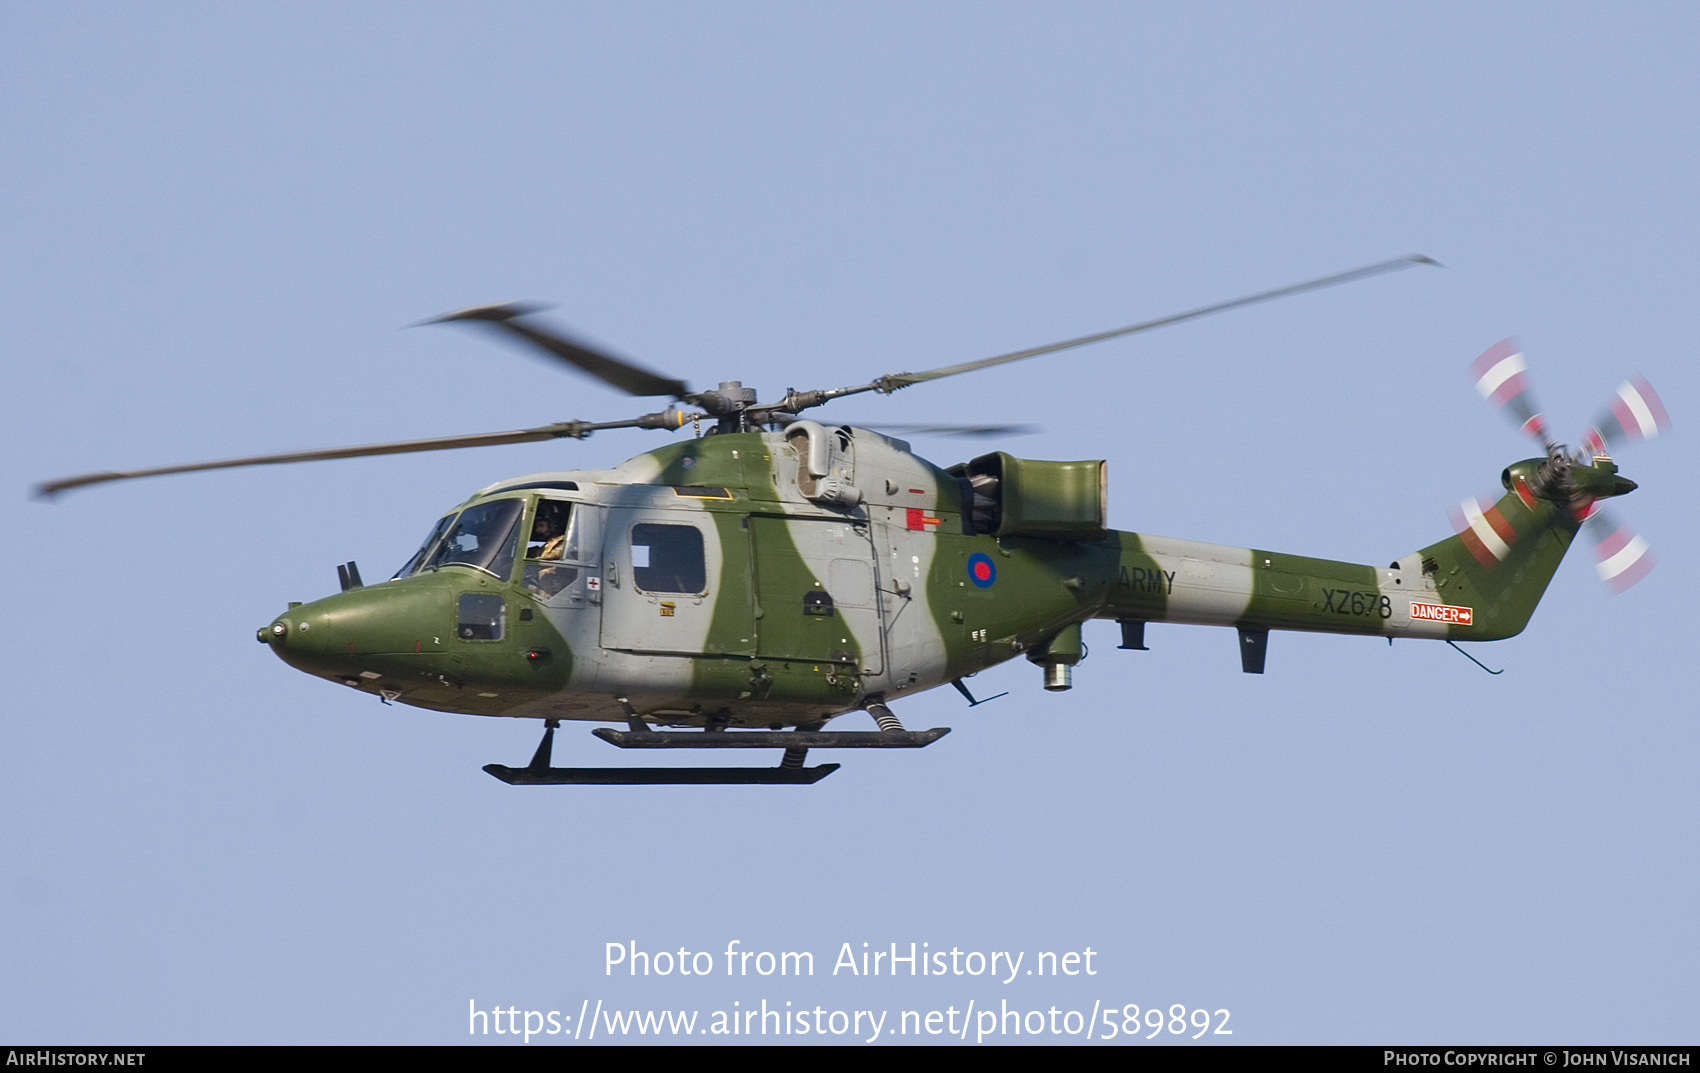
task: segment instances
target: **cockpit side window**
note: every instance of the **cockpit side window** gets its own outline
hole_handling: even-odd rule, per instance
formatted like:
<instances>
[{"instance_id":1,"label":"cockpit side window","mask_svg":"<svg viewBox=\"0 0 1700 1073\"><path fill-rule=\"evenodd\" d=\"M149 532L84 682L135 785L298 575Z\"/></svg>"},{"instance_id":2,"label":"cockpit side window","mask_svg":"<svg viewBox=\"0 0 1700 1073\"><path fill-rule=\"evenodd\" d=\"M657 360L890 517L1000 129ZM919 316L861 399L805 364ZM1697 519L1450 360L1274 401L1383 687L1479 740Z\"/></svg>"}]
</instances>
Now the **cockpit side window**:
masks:
<instances>
[{"instance_id":1,"label":"cockpit side window","mask_svg":"<svg viewBox=\"0 0 1700 1073\"><path fill-rule=\"evenodd\" d=\"M527 546L525 568L522 583L527 589L545 596L554 596L579 578L578 568L561 564L579 561L579 530L570 502L547 499L539 499Z\"/></svg>"},{"instance_id":2,"label":"cockpit side window","mask_svg":"<svg viewBox=\"0 0 1700 1073\"><path fill-rule=\"evenodd\" d=\"M468 508L455 520L425 564L425 568L439 568L451 565L464 565L487 571L505 580L511 572L516 554L519 524L525 505L523 500L510 498L486 501Z\"/></svg>"},{"instance_id":3,"label":"cockpit side window","mask_svg":"<svg viewBox=\"0 0 1700 1073\"><path fill-rule=\"evenodd\" d=\"M538 503L526 554L526 559L547 560L578 561L577 532L572 523L571 503L557 500L542 499Z\"/></svg>"}]
</instances>

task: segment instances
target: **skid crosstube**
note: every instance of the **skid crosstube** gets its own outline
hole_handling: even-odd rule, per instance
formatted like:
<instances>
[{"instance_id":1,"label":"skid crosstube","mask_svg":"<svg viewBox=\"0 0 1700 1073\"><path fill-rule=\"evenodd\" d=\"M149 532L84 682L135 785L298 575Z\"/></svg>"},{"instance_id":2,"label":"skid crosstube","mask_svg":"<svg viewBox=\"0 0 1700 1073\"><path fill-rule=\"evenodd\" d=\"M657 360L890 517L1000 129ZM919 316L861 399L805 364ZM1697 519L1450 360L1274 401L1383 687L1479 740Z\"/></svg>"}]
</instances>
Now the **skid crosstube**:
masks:
<instances>
[{"instance_id":1,"label":"skid crosstube","mask_svg":"<svg viewBox=\"0 0 1700 1073\"><path fill-rule=\"evenodd\" d=\"M935 728L925 731L882 731L860 732L806 731L621 731L599 726L590 732L595 736L620 748L682 749L747 748L920 748L931 744L950 732L950 728Z\"/></svg>"},{"instance_id":2,"label":"skid crosstube","mask_svg":"<svg viewBox=\"0 0 1700 1073\"><path fill-rule=\"evenodd\" d=\"M696 785L813 784L839 768L839 764L827 764L806 768L769 767L765 768L514 768L490 763L482 769L509 785Z\"/></svg>"}]
</instances>

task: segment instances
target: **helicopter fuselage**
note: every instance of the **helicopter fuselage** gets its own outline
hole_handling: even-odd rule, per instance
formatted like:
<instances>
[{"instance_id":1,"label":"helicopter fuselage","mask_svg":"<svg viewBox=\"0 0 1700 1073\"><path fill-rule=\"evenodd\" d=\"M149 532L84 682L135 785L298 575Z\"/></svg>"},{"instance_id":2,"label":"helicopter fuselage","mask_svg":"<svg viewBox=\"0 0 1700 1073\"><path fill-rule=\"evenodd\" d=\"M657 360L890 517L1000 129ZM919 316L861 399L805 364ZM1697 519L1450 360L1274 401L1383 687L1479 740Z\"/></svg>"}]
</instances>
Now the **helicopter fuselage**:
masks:
<instances>
[{"instance_id":1,"label":"helicopter fuselage","mask_svg":"<svg viewBox=\"0 0 1700 1073\"><path fill-rule=\"evenodd\" d=\"M666 726L803 727L955 681L1021 655L1042 666L1047 688L1060 689L1082 654L1079 626L1092 617L1120 620L1126 647L1140 647L1144 622L1233 626L1240 631L1244 669L1259 671L1269 629L1486 641L1519 632L1576 529L1552 503L1515 493L1510 484L1540 459L1508 469L1502 561L1471 557L1468 538L1454 537L1381 568L1106 529L1103 463L1031 463L997 454L946 471L913 454L906 444L871 431L797 421L781 432L709 435L642 454L613 470L538 474L492 484L449 513L396 578L292 607L258 634L291 666L393 701L445 712L598 721L642 720Z\"/></svg>"}]
</instances>

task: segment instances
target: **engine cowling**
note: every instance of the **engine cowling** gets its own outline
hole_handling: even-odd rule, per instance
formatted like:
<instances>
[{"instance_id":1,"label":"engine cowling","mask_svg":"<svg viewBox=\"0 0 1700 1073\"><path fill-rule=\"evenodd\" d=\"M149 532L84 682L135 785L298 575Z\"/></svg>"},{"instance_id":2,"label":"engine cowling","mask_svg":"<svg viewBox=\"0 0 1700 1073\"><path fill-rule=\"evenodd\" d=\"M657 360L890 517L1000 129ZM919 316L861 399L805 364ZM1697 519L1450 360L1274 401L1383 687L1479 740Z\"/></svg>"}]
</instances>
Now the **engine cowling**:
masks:
<instances>
[{"instance_id":1,"label":"engine cowling","mask_svg":"<svg viewBox=\"0 0 1700 1073\"><path fill-rule=\"evenodd\" d=\"M1023 536L1066 541L1098 541L1107 535L1107 495L1105 460L1058 461L1021 459L996 451L949 470L970 485L972 500L970 514L975 531L998 536Z\"/></svg>"}]
</instances>

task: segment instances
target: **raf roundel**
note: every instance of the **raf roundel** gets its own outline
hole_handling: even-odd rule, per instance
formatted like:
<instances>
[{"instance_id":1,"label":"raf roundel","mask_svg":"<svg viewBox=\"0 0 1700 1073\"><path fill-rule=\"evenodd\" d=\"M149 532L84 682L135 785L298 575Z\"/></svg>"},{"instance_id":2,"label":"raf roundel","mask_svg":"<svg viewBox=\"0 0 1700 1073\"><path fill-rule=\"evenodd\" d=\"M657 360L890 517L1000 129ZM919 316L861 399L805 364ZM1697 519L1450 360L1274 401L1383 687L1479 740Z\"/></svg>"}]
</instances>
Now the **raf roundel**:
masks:
<instances>
[{"instance_id":1,"label":"raf roundel","mask_svg":"<svg viewBox=\"0 0 1700 1073\"><path fill-rule=\"evenodd\" d=\"M996 578L996 566L988 556L982 553L975 553L969 557L967 564L969 578L975 586L984 589L992 586Z\"/></svg>"}]
</instances>

